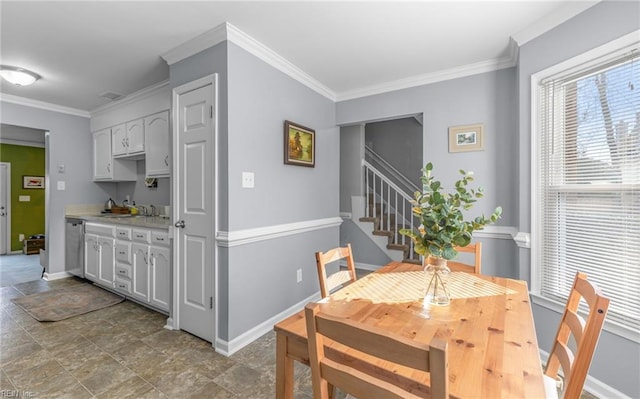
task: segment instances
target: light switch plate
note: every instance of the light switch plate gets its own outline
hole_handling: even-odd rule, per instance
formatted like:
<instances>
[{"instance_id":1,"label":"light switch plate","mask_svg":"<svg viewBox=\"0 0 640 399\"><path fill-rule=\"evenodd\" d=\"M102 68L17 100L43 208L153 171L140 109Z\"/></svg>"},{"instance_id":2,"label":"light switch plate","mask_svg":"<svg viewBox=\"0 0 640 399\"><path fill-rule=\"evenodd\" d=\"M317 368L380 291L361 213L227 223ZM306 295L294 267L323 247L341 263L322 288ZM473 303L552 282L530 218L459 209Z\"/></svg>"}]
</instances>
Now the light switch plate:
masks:
<instances>
[{"instance_id":1,"label":"light switch plate","mask_svg":"<svg viewBox=\"0 0 640 399\"><path fill-rule=\"evenodd\" d=\"M62 191L64 191L66 189L66 185L65 181L58 181L57 184L57 190Z\"/></svg>"},{"instance_id":2,"label":"light switch plate","mask_svg":"<svg viewBox=\"0 0 640 399\"><path fill-rule=\"evenodd\" d=\"M30 202L30 195L20 195L19 198L19 202Z\"/></svg>"},{"instance_id":3,"label":"light switch plate","mask_svg":"<svg viewBox=\"0 0 640 399\"><path fill-rule=\"evenodd\" d=\"M242 172L242 187L245 188L254 188L254 173L252 172Z\"/></svg>"}]
</instances>

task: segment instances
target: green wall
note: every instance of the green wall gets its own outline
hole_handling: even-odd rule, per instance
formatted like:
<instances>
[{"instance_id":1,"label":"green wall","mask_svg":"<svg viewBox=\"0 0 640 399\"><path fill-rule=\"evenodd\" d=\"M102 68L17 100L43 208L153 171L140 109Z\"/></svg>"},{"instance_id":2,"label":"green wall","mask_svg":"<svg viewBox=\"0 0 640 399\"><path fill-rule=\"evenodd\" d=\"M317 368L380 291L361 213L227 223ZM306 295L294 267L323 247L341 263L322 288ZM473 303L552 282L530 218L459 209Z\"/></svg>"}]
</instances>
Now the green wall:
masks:
<instances>
[{"instance_id":1,"label":"green wall","mask_svg":"<svg viewBox=\"0 0 640 399\"><path fill-rule=\"evenodd\" d=\"M6 162L11 164L11 251L17 251L22 250L22 244L19 240L19 234L24 234L26 238L32 235L45 233L45 189L23 189L23 176L45 176L45 149L41 148L6 144L0 144L0 162ZM20 195L30 195L30 202L22 202L18 201Z\"/></svg>"}]
</instances>

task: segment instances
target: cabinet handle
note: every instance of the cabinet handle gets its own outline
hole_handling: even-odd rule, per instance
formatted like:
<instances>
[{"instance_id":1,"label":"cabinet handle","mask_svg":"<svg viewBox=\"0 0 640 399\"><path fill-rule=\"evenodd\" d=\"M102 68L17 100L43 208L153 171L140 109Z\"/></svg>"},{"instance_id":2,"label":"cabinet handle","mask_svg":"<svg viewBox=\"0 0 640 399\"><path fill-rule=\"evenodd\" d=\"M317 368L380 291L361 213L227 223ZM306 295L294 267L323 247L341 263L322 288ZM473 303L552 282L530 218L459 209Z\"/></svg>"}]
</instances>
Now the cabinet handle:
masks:
<instances>
[{"instance_id":1,"label":"cabinet handle","mask_svg":"<svg viewBox=\"0 0 640 399\"><path fill-rule=\"evenodd\" d=\"M111 170L111 163L108 163L106 169L107 167L107 172L109 172L110 174Z\"/></svg>"},{"instance_id":2,"label":"cabinet handle","mask_svg":"<svg viewBox=\"0 0 640 399\"><path fill-rule=\"evenodd\" d=\"M168 161L168 155L166 155L164 160L165 166L169 166Z\"/></svg>"},{"instance_id":3,"label":"cabinet handle","mask_svg":"<svg viewBox=\"0 0 640 399\"><path fill-rule=\"evenodd\" d=\"M122 270L117 271L121 274L126 274L126 271Z\"/></svg>"},{"instance_id":4,"label":"cabinet handle","mask_svg":"<svg viewBox=\"0 0 640 399\"><path fill-rule=\"evenodd\" d=\"M126 252L120 251L119 254L124 255L125 253Z\"/></svg>"},{"instance_id":5,"label":"cabinet handle","mask_svg":"<svg viewBox=\"0 0 640 399\"><path fill-rule=\"evenodd\" d=\"M164 241L164 238L162 237L157 237L156 240L159 241Z\"/></svg>"},{"instance_id":6,"label":"cabinet handle","mask_svg":"<svg viewBox=\"0 0 640 399\"><path fill-rule=\"evenodd\" d=\"M148 260L146 254L145 254L143 258L146 265L148 265Z\"/></svg>"}]
</instances>

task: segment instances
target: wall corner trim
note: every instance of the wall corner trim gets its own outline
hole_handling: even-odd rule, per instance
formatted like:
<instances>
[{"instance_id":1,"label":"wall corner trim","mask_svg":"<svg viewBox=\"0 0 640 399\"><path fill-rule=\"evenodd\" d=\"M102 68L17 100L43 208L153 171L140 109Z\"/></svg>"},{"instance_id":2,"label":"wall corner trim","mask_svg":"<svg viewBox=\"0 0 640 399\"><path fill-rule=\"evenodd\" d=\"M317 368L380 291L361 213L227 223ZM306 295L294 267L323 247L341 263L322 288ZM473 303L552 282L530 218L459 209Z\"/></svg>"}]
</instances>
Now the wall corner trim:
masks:
<instances>
[{"instance_id":1,"label":"wall corner trim","mask_svg":"<svg viewBox=\"0 0 640 399\"><path fill-rule=\"evenodd\" d=\"M57 273L44 273L43 278L43 280L47 281L51 281L70 277L73 277L73 275L69 273L65 272L59 272Z\"/></svg>"},{"instance_id":2,"label":"wall corner trim","mask_svg":"<svg viewBox=\"0 0 640 399\"><path fill-rule=\"evenodd\" d=\"M340 212L339 216L344 220L348 220L352 219L352 213L350 212Z\"/></svg>"},{"instance_id":3,"label":"wall corner trim","mask_svg":"<svg viewBox=\"0 0 640 399\"><path fill-rule=\"evenodd\" d=\"M342 222L342 218L338 217L320 219L283 224L228 232L224 231L219 231L216 237L217 245L221 247L231 247L243 245L291 235L340 226Z\"/></svg>"},{"instance_id":4,"label":"wall corner trim","mask_svg":"<svg viewBox=\"0 0 640 399\"><path fill-rule=\"evenodd\" d=\"M510 226L485 226L483 230L474 231L473 235L474 237L483 238L504 239L509 240L513 239L517 232L517 228Z\"/></svg>"},{"instance_id":5,"label":"wall corner trim","mask_svg":"<svg viewBox=\"0 0 640 399\"><path fill-rule=\"evenodd\" d=\"M531 242L530 233L522 232L517 232L517 234L515 234L513 238L517 245L521 248L530 248L531 246Z\"/></svg>"}]
</instances>

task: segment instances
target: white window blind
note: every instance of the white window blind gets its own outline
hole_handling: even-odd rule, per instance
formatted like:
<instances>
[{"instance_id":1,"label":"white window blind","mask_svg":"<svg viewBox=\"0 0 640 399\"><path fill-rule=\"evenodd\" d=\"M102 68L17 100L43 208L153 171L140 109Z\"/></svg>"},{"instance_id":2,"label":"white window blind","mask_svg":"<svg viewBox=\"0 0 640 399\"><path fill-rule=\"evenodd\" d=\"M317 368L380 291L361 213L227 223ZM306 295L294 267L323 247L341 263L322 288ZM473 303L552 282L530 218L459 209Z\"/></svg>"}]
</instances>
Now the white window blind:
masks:
<instances>
[{"instance_id":1,"label":"white window blind","mask_svg":"<svg viewBox=\"0 0 640 399\"><path fill-rule=\"evenodd\" d=\"M607 319L624 325L637 331L640 327L640 57L637 50L562 72L541 81L539 89L538 186L537 191L538 239L536 248L539 264L534 266L539 283L539 294L550 299L565 302L577 270L585 272L611 300Z\"/></svg>"}]
</instances>

